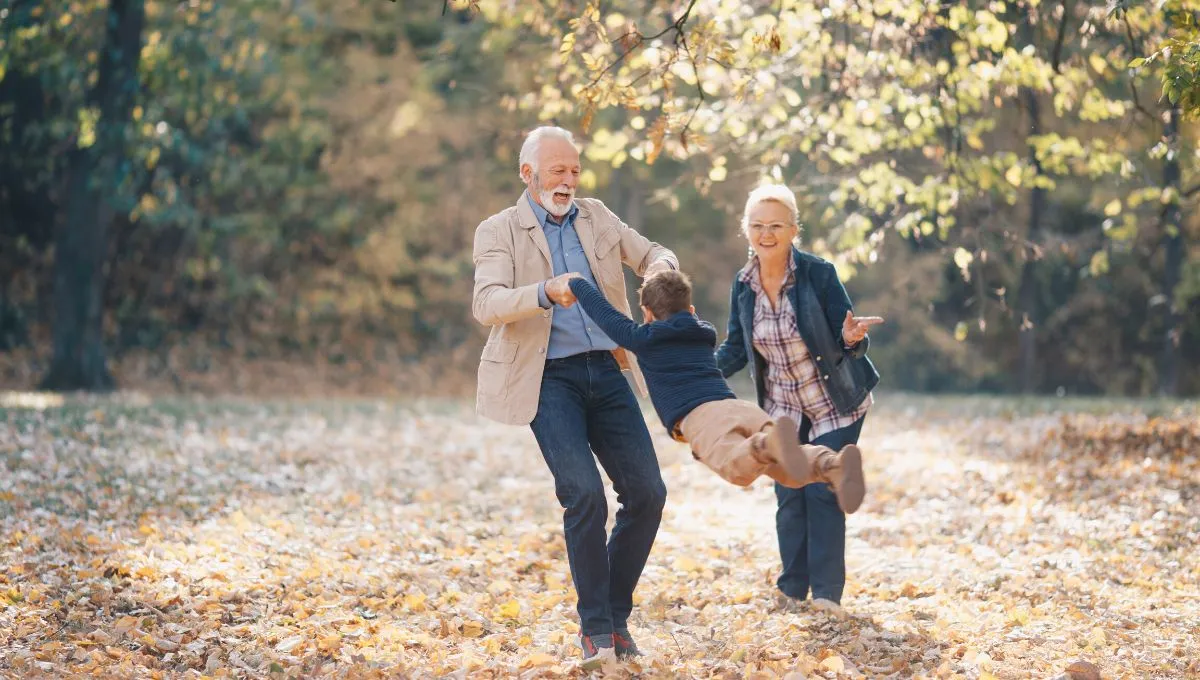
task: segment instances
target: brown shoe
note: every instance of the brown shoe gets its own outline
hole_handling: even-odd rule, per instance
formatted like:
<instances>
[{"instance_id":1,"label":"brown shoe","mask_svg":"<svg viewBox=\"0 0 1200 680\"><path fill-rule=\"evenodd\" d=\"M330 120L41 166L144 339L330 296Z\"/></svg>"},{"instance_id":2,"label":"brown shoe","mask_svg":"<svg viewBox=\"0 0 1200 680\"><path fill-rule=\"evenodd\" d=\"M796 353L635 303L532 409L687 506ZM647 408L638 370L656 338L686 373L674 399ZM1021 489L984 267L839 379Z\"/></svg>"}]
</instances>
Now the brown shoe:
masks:
<instances>
[{"instance_id":1,"label":"brown shoe","mask_svg":"<svg viewBox=\"0 0 1200 680\"><path fill-rule=\"evenodd\" d=\"M831 484L841 509L845 514L852 514L859 508L865 495L865 481L862 466L862 454L858 446L851 444L842 448L840 452L823 454L818 458L818 473L822 476L822 480Z\"/></svg>"}]
</instances>

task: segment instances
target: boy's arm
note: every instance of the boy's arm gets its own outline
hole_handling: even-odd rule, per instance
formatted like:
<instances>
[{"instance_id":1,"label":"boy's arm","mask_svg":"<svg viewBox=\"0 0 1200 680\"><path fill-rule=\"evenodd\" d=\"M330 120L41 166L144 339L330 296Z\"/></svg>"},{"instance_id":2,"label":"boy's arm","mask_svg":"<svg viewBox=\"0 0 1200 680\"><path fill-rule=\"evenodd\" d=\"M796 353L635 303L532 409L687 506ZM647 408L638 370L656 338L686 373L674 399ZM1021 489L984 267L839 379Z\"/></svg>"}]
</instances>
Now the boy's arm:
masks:
<instances>
[{"instance_id":1,"label":"boy's arm","mask_svg":"<svg viewBox=\"0 0 1200 680\"><path fill-rule=\"evenodd\" d=\"M639 325L612 306L604 296L590 282L582 278L574 278L569 281L571 290L586 313L618 345L628 348L636 353L644 347L648 334L648 327Z\"/></svg>"}]
</instances>

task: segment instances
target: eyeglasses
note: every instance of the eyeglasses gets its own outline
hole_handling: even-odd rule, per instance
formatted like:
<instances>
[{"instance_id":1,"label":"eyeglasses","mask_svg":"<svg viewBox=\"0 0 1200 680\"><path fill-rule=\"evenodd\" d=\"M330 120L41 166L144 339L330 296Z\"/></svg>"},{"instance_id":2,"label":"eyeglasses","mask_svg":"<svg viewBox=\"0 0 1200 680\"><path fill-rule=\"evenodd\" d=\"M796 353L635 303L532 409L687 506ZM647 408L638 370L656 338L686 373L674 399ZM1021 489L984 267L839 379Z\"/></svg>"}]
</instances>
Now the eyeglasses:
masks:
<instances>
[{"instance_id":1,"label":"eyeglasses","mask_svg":"<svg viewBox=\"0 0 1200 680\"><path fill-rule=\"evenodd\" d=\"M782 231L784 231L795 226L790 224L777 222L769 224L755 223L749 224L749 230L757 234L768 232L774 235Z\"/></svg>"}]
</instances>

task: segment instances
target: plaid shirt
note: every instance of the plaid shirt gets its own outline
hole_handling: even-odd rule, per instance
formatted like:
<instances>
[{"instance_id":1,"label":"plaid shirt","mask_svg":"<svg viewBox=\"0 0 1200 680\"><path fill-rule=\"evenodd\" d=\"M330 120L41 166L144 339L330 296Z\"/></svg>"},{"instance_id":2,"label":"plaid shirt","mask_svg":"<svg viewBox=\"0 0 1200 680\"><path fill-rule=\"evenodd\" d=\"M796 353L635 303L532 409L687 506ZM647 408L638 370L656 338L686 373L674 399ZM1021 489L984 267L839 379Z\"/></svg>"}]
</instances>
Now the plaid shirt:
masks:
<instances>
[{"instance_id":1,"label":"plaid shirt","mask_svg":"<svg viewBox=\"0 0 1200 680\"><path fill-rule=\"evenodd\" d=\"M758 257L753 257L737 276L751 287L756 294L753 322L753 347L767 362L763 377L765 390L764 410L774 418L788 416L799 422L806 416L811 423L810 441L822 435L850 425L864 416L874 401L870 394L857 409L847 414L839 414L824 385L817 365L800 335L794 309L787 292L796 284L794 259L789 256L787 273L780 294L780 304L774 308L762 285Z\"/></svg>"}]
</instances>

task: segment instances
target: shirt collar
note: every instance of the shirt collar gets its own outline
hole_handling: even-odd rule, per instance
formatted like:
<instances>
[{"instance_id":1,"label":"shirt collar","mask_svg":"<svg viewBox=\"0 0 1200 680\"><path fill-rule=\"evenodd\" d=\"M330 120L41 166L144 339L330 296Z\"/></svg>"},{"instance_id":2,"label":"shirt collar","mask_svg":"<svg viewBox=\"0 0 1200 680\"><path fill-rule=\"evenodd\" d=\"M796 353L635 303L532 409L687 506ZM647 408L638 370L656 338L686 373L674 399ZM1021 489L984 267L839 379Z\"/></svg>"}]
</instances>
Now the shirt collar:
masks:
<instances>
[{"instance_id":1,"label":"shirt collar","mask_svg":"<svg viewBox=\"0 0 1200 680\"><path fill-rule=\"evenodd\" d=\"M541 227L545 229L550 216L548 212L534 200L532 194L527 192L527 199ZM578 207L573 199L570 209L560 222L562 224L572 221L578 212Z\"/></svg>"},{"instance_id":2,"label":"shirt collar","mask_svg":"<svg viewBox=\"0 0 1200 680\"><path fill-rule=\"evenodd\" d=\"M762 293L762 287L760 273L760 264L758 256L752 253L751 254L748 261L744 267L738 272L737 279L742 282L752 286L757 293ZM794 252L787 258L787 267L784 286L785 290L795 283L795 275L796 269L795 256Z\"/></svg>"}]
</instances>

